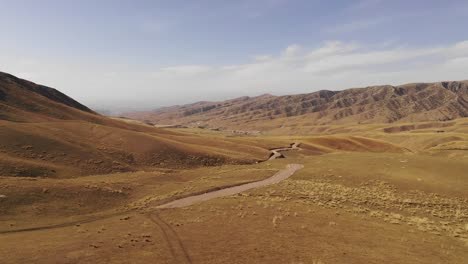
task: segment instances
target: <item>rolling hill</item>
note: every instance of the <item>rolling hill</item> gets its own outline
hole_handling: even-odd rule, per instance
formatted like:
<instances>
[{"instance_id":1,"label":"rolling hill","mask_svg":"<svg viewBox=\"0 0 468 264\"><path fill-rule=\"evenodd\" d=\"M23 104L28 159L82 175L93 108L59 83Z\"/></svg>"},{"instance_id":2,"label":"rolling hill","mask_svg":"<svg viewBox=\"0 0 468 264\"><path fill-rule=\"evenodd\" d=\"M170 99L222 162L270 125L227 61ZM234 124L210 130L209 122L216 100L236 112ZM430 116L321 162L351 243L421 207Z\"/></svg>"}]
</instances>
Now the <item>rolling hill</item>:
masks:
<instances>
[{"instance_id":1,"label":"rolling hill","mask_svg":"<svg viewBox=\"0 0 468 264\"><path fill-rule=\"evenodd\" d=\"M160 168L191 168L201 166L250 163L267 158L269 154L268 150L250 143L239 143L229 139L205 138L198 136L164 130L143 124L120 121L102 116L55 89L33 83L5 73L0 73L0 176L58 177L64 178L96 174L102 174Z\"/></svg>"},{"instance_id":2,"label":"rolling hill","mask_svg":"<svg viewBox=\"0 0 468 264\"><path fill-rule=\"evenodd\" d=\"M24 122L43 121L47 121L59 119L66 120L75 119L88 120L93 118L96 114L90 109L64 94L57 90L46 86L36 84L32 82L18 78L12 75L0 72L0 119L12 121Z\"/></svg>"},{"instance_id":3,"label":"rolling hill","mask_svg":"<svg viewBox=\"0 0 468 264\"><path fill-rule=\"evenodd\" d=\"M223 124L235 130L268 129L268 133L249 136L218 129L183 128L158 128L147 122L99 115L60 92L4 74L0 85L2 109L0 123L0 255L3 263L128 263L151 263L156 259L162 263L228 263L234 259L239 263L461 263L467 258L468 230L467 174L468 166L468 118L450 119L466 115L466 82L355 89L339 92L320 92L308 95L246 97L219 103L202 102L183 107L177 106L161 110L159 125L175 117L173 124L218 128ZM257 163L268 158L272 149L282 148L279 158ZM199 201L181 209L168 206L188 200ZM436 121L419 122L410 121L428 118ZM351 111L349 115L336 115L341 111ZM20 246L23 254L12 254ZM296 147L286 148L292 141ZM302 110L297 113L287 107ZM220 192L227 196L215 196Z\"/></svg>"},{"instance_id":4,"label":"rolling hill","mask_svg":"<svg viewBox=\"0 0 468 264\"><path fill-rule=\"evenodd\" d=\"M424 121L445 121L468 116L468 81L452 81L433 83L417 83L395 86L390 85L348 89L341 91L332 91L324 90L307 94L280 96L275 96L267 94L255 97L245 97L219 102L200 102L187 105L167 107L148 112L127 113L123 116L139 120L145 120L161 125L181 125L193 127L204 127L236 130L240 128L252 131L266 131L286 126L309 125L325 125L417 122Z\"/></svg>"}]
</instances>

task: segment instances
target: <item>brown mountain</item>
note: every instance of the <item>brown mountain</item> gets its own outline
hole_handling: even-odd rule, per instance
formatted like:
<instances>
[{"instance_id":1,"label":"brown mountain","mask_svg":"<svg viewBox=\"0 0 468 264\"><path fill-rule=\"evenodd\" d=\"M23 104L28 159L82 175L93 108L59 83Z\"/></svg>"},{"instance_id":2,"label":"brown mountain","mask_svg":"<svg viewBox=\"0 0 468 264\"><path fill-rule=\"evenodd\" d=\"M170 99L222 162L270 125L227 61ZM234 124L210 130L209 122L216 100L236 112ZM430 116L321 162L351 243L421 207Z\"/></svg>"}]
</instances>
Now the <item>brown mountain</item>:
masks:
<instances>
[{"instance_id":1,"label":"brown mountain","mask_svg":"<svg viewBox=\"0 0 468 264\"><path fill-rule=\"evenodd\" d=\"M18 78L12 75L6 73L0 72L0 119L15 121L24 121L62 119L86 119L86 116L91 117L87 114L95 114L93 111L57 90L46 86L36 84L32 82Z\"/></svg>"},{"instance_id":2,"label":"brown mountain","mask_svg":"<svg viewBox=\"0 0 468 264\"><path fill-rule=\"evenodd\" d=\"M443 121L468 116L468 81L453 81L449 82L427 83L418 83L395 86L390 85L348 89L341 91L332 91L324 90L313 93L283 96L264 95L256 97L245 97L219 102L199 102L194 104L162 108L151 112L143 112L131 113L124 115L133 119L146 120L162 125L207 126L205 127L239 130L267 130L285 126L373 123L412 122L421 121Z\"/></svg>"},{"instance_id":3,"label":"brown mountain","mask_svg":"<svg viewBox=\"0 0 468 264\"><path fill-rule=\"evenodd\" d=\"M168 131L143 124L112 119L98 114L57 90L20 79L8 74L0 73L0 176L11 176L74 177L84 175L143 170L150 170L156 168L183 168L227 164L249 163L268 158L269 152L265 146L253 146L249 143L228 139L204 138L197 136Z\"/></svg>"}]
</instances>

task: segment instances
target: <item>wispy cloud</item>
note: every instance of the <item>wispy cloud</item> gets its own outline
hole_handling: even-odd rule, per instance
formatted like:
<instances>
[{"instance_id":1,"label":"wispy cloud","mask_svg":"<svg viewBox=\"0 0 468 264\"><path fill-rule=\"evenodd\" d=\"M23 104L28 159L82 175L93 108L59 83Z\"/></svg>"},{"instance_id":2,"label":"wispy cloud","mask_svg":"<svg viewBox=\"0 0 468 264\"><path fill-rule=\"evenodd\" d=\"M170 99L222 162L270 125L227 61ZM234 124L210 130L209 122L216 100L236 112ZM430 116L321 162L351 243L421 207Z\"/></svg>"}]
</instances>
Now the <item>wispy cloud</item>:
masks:
<instances>
[{"instance_id":1,"label":"wispy cloud","mask_svg":"<svg viewBox=\"0 0 468 264\"><path fill-rule=\"evenodd\" d=\"M311 50L306 56L307 59L312 60L316 60L328 57L335 55L346 54L354 51L358 49L359 47L360 46L356 43L345 43L338 41L328 41L330 42L325 42L323 46L316 49Z\"/></svg>"},{"instance_id":2,"label":"wispy cloud","mask_svg":"<svg viewBox=\"0 0 468 264\"><path fill-rule=\"evenodd\" d=\"M463 66L468 67L468 61L464 59L468 54L468 41L456 43L452 45L422 48L404 48L392 47L385 49L370 50L355 43L345 43L337 41L332 41L314 49L308 49L295 45L288 46L276 56L259 56L249 63L233 65L222 65L215 67L196 65L188 65L170 68L179 70L174 72L165 68L158 70L156 82L164 83L166 87L172 87L176 90L184 90L201 89L212 93L204 97L218 98L223 94L234 93L238 95L268 92L280 94L309 91L325 88L342 88L361 85L391 83L399 83L417 81L429 81L447 79L466 79ZM187 76L182 78L180 72L191 72ZM413 68L408 69L408 65L418 65ZM405 68L405 72L400 71Z\"/></svg>"},{"instance_id":3,"label":"wispy cloud","mask_svg":"<svg viewBox=\"0 0 468 264\"><path fill-rule=\"evenodd\" d=\"M357 31L364 30L377 27L378 26L389 21L389 19L384 17L378 17L380 18L368 19L351 21L346 23L334 25L326 28L324 30L325 33L333 34L352 33Z\"/></svg>"},{"instance_id":4,"label":"wispy cloud","mask_svg":"<svg viewBox=\"0 0 468 264\"><path fill-rule=\"evenodd\" d=\"M53 64L41 63L39 68L35 63L22 63L16 58L0 57L0 70L18 74L22 77L35 77L34 81L52 85L89 104L105 106L107 101L109 107L116 105L124 106L137 105L141 108L147 108L203 100L218 100L240 95L257 95L262 93L285 94L311 92L322 89L338 89L380 84L399 84L408 82L468 79L466 72L468 65L468 40L447 45L414 48L377 45L373 48L351 42L329 41L315 48L309 48L297 45L291 45L273 55L256 56L242 64L207 65L203 64L178 65L167 67L120 65L107 65L73 64L59 63Z\"/></svg>"}]
</instances>

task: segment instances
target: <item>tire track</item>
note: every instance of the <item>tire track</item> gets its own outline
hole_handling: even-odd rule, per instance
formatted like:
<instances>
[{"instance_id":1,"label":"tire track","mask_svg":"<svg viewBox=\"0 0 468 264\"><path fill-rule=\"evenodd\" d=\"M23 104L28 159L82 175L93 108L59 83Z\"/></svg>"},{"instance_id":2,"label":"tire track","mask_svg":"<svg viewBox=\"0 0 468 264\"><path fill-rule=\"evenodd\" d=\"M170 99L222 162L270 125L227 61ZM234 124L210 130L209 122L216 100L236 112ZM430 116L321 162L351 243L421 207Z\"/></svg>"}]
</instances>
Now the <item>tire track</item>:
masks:
<instances>
[{"instance_id":1,"label":"tire track","mask_svg":"<svg viewBox=\"0 0 468 264\"><path fill-rule=\"evenodd\" d=\"M192 261L189 255L180 238L172 227L163 220L160 217L156 212L152 214L148 214L149 219L160 228L163 234L164 238L168 244L170 250L176 264L181 264L186 263L191 264Z\"/></svg>"},{"instance_id":2,"label":"tire track","mask_svg":"<svg viewBox=\"0 0 468 264\"><path fill-rule=\"evenodd\" d=\"M84 224L101 220L107 219L112 217L124 215L129 213L132 212L136 211L135 209L131 209L125 211L113 213L81 220L52 225L48 226L43 226L27 228L22 229L8 230L0 231L0 235L3 234L8 234L17 233L28 232L46 230L60 228L69 227L71 226Z\"/></svg>"}]
</instances>

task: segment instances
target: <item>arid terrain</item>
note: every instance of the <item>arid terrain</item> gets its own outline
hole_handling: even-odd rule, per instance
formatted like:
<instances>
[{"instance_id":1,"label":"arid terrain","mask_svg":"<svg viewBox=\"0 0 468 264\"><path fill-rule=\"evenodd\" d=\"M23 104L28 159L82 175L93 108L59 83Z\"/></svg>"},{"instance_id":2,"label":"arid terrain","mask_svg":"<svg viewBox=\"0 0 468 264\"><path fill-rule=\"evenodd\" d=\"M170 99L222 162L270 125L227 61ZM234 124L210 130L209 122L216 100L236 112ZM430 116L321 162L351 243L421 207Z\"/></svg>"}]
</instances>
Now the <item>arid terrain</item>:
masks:
<instances>
[{"instance_id":1,"label":"arid terrain","mask_svg":"<svg viewBox=\"0 0 468 264\"><path fill-rule=\"evenodd\" d=\"M298 129L309 132L308 128L314 127L318 125L340 125L384 123L401 123L431 121L445 121L468 116L468 81L454 81L434 83L417 83L398 86L376 86L335 91L323 90L308 94L277 96L267 94L255 97L245 97L219 102L202 102L186 105L162 108L149 112L135 112L122 114L127 117L160 125L165 125L209 128L219 130L229 130L284 135L284 128Z\"/></svg>"},{"instance_id":2,"label":"arid terrain","mask_svg":"<svg viewBox=\"0 0 468 264\"><path fill-rule=\"evenodd\" d=\"M199 103L191 106L174 107L138 117L141 121L122 118L109 118L98 114L56 90L0 73L0 263L310 263L314 264L353 263L468 263L468 112L466 82L404 85L400 87L376 87L284 97L265 96L229 101L230 106L210 107L211 103ZM280 109L280 116L269 119L269 113ZM154 127L147 119L157 125L180 125L166 128ZM289 105L295 106L289 117L285 108ZM184 111L194 112L181 117Z\"/></svg>"}]
</instances>

